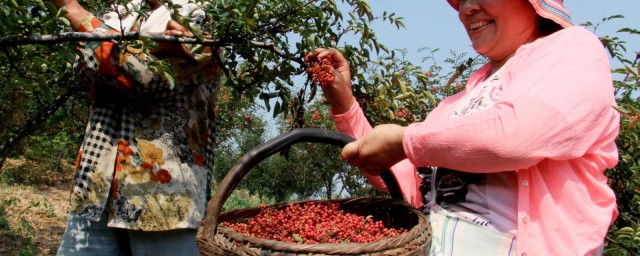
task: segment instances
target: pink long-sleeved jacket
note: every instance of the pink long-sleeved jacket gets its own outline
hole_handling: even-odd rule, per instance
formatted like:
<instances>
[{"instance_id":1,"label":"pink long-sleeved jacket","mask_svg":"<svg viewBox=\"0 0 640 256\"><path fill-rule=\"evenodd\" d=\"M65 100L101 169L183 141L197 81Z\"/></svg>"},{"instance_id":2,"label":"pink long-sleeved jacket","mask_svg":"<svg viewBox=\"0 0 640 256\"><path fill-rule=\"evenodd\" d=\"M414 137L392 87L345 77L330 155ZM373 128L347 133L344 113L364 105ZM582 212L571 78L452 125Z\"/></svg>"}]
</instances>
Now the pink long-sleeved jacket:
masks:
<instances>
[{"instance_id":1,"label":"pink long-sleeved jacket","mask_svg":"<svg viewBox=\"0 0 640 256\"><path fill-rule=\"evenodd\" d=\"M408 159L399 163L392 168L401 185L406 199L415 206L421 205L415 166L438 166L465 171L489 170L494 172L516 171L518 181L517 196L517 255L589 255L601 245L610 224L617 216L615 195L608 185L604 170L615 166L619 160L615 141L619 128L619 114L613 107L615 103L609 60L601 43L592 33L581 27L570 27L520 47L516 53L502 68L502 95L493 107L465 117L452 119L452 112L465 93L478 84L489 74L490 66L486 65L471 75L465 90L444 100L428 116L425 121L409 125L403 139L404 149ZM338 130L359 138L371 129L356 103L347 113L333 116ZM375 177L368 177L374 186L381 187L380 181Z\"/></svg>"}]
</instances>

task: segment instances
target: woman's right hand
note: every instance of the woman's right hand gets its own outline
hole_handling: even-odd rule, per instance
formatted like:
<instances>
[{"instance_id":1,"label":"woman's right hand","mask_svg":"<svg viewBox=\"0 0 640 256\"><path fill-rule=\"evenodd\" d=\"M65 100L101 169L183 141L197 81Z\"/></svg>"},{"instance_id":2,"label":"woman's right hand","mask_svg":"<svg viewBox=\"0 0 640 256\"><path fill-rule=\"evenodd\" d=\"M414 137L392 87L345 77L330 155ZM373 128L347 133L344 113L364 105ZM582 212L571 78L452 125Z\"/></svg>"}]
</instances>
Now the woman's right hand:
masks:
<instances>
[{"instance_id":1,"label":"woman's right hand","mask_svg":"<svg viewBox=\"0 0 640 256\"><path fill-rule=\"evenodd\" d=\"M305 57L305 61L308 63L321 60L329 56L333 59L333 69L331 73L334 79L332 84L322 87L323 92L325 97L332 107L334 114L340 114L344 113L350 109L352 105L356 103L352 92L350 70L348 62L338 50L332 48L328 49L322 48L318 48L314 52L308 53Z\"/></svg>"}]
</instances>

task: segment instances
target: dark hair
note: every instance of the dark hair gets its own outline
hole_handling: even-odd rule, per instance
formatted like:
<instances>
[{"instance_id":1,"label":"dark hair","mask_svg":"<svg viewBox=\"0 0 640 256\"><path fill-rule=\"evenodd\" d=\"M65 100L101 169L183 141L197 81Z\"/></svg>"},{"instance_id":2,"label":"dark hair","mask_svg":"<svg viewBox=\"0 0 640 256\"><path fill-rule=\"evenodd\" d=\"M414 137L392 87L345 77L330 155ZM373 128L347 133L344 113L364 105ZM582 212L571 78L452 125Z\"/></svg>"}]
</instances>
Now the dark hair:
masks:
<instances>
[{"instance_id":1,"label":"dark hair","mask_svg":"<svg viewBox=\"0 0 640 256\"><path fill-rule=\"evenodd\" d=\"M562 26L555 22L549 19L545 18L539 16L538 23L538 27L540 32L542 36L546 36L554 33L562 29Z\"/></svg>"}]
</instances>

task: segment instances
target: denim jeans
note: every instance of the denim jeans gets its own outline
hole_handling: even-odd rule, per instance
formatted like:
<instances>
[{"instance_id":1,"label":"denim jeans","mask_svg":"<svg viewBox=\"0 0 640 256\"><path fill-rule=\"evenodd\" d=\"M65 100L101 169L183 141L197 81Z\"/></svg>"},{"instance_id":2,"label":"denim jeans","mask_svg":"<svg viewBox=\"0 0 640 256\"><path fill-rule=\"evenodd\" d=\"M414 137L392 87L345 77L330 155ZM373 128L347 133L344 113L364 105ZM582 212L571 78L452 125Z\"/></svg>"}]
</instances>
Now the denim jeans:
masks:
<instances>
[{"instance_id":1,"label":"denim jeans","mask_svg":"<svg viewBox=\"0 0 640 256\"><path fill-rule=\"evenodd\" d=\"M121 229L117 228L111 228L107 226L107 217L105 213L99 222L94 222L73 214L69 214L68 219L67 226L61 240L61 244L57 252L58 256L76 255L105 256L118 256L131 255L135 256L144 255L162 256L163 255L199 255L199 250L196 240L196 229L185 229L153 232Z\"/></svg>"}]
</instances>

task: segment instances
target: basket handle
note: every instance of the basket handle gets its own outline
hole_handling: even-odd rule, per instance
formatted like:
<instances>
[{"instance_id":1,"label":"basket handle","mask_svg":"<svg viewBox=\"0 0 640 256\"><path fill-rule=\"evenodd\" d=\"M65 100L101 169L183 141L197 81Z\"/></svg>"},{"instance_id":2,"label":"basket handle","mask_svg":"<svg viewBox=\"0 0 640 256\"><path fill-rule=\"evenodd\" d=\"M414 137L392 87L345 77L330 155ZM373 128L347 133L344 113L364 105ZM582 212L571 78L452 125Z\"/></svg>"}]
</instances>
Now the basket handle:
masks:
<instances>
[{"instance_id":1,"label":"basket handle","mask_svg":"<svg viewBox=\"0 0 640 256\"><path fill-rule=\"evenodd\" d=\"M252 167L253 167L263 160L280 151L287 148L296 143L309 142L329 144L342 147L356 139L338 132L316 128L299 128L276 137L256 147L241 157L234 165L218 186L215 194L208 204L208 209L200 230L198 236L202 235L211 240L217 227L217 220L221 212L222 207L232 192ZM397 181L395 177L389 169L380 175L387 187L393 199L403 200L403 196Z\"/></svg>"}]
</instances>

